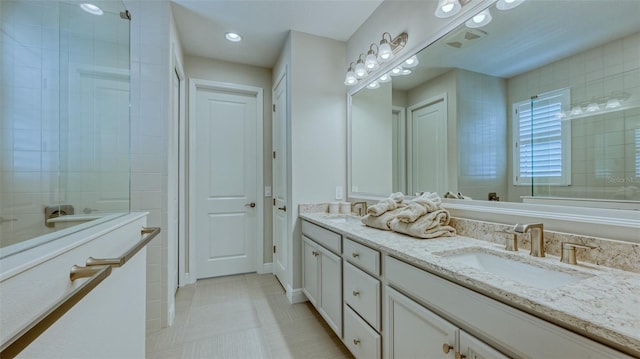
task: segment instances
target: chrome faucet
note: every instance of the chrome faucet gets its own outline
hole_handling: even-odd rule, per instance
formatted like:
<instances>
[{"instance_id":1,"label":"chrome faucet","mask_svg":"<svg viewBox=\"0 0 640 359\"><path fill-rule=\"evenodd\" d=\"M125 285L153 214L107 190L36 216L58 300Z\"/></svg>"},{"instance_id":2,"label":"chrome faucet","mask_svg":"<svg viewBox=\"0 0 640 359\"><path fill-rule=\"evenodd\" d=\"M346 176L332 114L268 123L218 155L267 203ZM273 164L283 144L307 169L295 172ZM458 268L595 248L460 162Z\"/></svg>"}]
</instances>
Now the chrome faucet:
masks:
<instances>
[{"instance_id":1,"label":"chrome faucet","mask_svg":"<svg viewBox=\"0 0 640 359\"><path fill-rule=\"evenodd\" d=\"M358 216L362 216L361 217L367 214L367 212L368 206L366 201L356 201L358 202L353 202L351 205L352 209L358 207L358 212L357 210Z\"/></svg>"},{"instance_id":2,"label":"chrome faucet","mask_svg":"<svg viewBox=\"0 0 640 359\"><path fill-rule=\"evenodd\" d=\"M531 244L530 255L537 257L545 257L545 250L543 223L532 223L528 224L516 224L513 231L524 234L531 231L530 238L531 236Z\"/></svg>"}]
</instances>

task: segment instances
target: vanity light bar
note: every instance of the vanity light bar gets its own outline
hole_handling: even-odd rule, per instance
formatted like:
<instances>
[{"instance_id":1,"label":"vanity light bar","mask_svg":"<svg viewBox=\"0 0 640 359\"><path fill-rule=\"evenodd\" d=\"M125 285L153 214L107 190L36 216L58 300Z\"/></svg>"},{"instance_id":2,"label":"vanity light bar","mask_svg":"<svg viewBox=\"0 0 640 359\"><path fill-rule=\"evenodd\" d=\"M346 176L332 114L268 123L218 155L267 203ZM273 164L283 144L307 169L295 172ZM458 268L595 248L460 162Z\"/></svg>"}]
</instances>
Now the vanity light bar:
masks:
<instances>
[{"instance_id":1,"label":"vanity light bar","mask_svg":"<svg viewBox=\"0 0 640 359\"><path fill-rule=\"evenodd\" d=\"M359 80L366 78L370 73L378 69L380 65L393 59L394 55L404 48L408 40L408 35L405 31L394 38L386 31L382 36L379 45L372 43L369 48L366 54L361 53L355 64L355 68L352 61L346 73L344 84L350 86L357 84Z\"/></svg>"}]
</instances>

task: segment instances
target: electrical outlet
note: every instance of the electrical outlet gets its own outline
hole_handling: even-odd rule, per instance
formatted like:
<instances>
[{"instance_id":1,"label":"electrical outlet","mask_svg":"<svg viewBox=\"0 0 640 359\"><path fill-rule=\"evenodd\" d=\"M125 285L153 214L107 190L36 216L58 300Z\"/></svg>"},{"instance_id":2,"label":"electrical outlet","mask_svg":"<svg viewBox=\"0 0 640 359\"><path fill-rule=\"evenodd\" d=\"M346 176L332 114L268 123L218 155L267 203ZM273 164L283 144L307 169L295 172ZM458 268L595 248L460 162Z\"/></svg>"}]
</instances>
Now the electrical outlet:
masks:
<instances>
[{"instance_id":1,"label":"electrical outlet","mask_svg":"<svg viewBox=\"0 0 640 359\"><path fill-rule=\"evenodd\" d=\"M342 200L343 198L343 187L341 186L336 186L335 193L335 199L338 200Z\"/></svg>"},{"instance_id":2,"label":"electrical outlet","mask_svg":"<svg viewBox=\"0 0 640 359\"><path fill-rule=\"evenodd\" d=\"M272 195L272 191L271 186L265 186L264 189L264 196L267 197L271 197Z\"/></svg>"}]
</instances>

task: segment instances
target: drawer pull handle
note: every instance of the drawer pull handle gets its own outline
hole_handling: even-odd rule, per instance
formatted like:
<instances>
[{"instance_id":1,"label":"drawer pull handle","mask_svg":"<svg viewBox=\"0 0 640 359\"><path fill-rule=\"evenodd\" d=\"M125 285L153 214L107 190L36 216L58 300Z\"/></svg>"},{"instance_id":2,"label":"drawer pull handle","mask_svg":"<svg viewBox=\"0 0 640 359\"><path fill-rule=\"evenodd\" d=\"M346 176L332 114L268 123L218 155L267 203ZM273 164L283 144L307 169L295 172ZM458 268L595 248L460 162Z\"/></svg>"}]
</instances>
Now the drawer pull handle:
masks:
<instances>
[{"instance_id":1,"label":"drawer pull handle","mask_svg":"<svg viewBox=\"0 0 640 359\"><path fill-rule=\"evenodd\" d=\"M453 346L452 346L447 343L445 343L444 345L443 343L442 349L445 354L448 354L449 353L452 348L453 350Z\"/></svg>"},{"instance_id":2,"label":"drawer pull handle","mask_svg":"<svg viewBox=\"0 0 640 359\"><path fill-rule=\"evenodd\" d=\"M358 339L353 339L353 343L356 345L359 345L361 341Z\"/></svg>"},{"instance_id":3,"label":"drawer pull handle","mask_svg":"<svg viewBox=\"0 0 640 359\"><path fill-rule=\"evenodd\" d=\"M360 294L360 292L355 290L352 292L353 296L359 296Z\"/></svg>"},{"instance_id":4,"label":"drawer pull handle","mask_svg":"<svg viewBox=\"0 0 640 359\"><path fill-rule=\"evenodd\" d=\"M355 252L353 252L352 255L353 258L357 258L359 257L359 253Z\"/></svg>"},{"instance_id":5,"label":"drawer pull handle","mask_svg":"<svg viewBox=\"0 0 640 359\"><path fill-rule=\"evenodd\" d=\"M455 359L466 359L466 355L459 353L461 352L456 352L455 355Z\"/></svg>"}]
</instances>

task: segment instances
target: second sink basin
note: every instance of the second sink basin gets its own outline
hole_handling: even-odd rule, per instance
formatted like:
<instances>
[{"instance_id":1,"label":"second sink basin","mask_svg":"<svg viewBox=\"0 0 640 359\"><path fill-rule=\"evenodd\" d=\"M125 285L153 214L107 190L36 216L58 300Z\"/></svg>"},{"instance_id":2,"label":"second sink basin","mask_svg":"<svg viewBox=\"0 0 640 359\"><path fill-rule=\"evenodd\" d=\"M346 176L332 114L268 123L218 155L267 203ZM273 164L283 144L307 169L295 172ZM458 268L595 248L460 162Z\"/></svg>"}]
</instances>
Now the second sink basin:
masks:
<instances>
[{"instance_id":1,"label":"second sink basin","mask_svg":"<svg viewBox=\"0 0 640 359\"><path fill-rule=\"evenodd\" d=\"M443 255L447 260L497 275L503 278L526 285L542 289L550 289L560 287L564 285L582 280L592 275L575 272L570 272L561 268L544 267L525 262L516 258L511 258L505 254L503 255L495 254L478 250L448 255Z\"/></svg>"},{"instance_id":2,"label":"second sink basin","mask_svg":"<svg viewBox=\"0 0 640 359\"><path fill-rule=\"evenodd\" d=\"M357 223L361 222L361 217L357 217L352 215L345 214L339 215L341 214L336 214L332 215L328 215L324 217L326 219L334 222L345 223Z\"/></svg>"}]
</instances>

